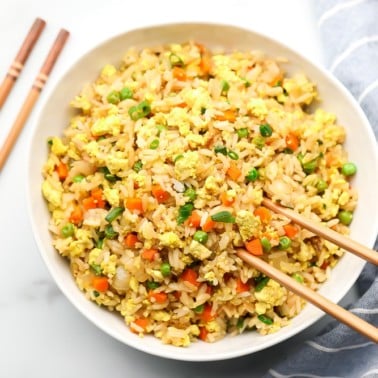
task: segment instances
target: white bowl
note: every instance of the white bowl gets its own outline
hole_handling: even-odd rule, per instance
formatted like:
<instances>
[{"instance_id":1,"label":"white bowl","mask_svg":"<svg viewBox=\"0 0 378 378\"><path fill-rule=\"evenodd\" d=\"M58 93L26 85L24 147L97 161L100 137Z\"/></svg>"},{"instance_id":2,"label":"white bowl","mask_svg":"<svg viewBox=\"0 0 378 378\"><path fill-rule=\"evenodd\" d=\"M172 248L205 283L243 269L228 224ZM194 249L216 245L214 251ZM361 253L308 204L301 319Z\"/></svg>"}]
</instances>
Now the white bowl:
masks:
<instances>
[{"instance_id":1,"label":"white bowl","mask_svg":"<svg viewBox=\"0 0 378 378\"><path fill-rule=\"evenodd\" d=\"M347 90L323 69L317 67L301 55L271 39L251 31L232 26L213 24L197 24L186 23L154 26L130 31L109 40L87 53L75 63L62 78L44 105L35 128L29 151L29 184L28 201L32 225L37 244L48 269L61 290L77 309L97 326L110 335L127 345L154 355L180 360L197 361L207 361L233 358L258 351L278 343L294 335L308 327L322 316L322 312L311 305L307 305L303 311L287 326L276 333L265 336L252 332L232 337L228 337L214 344L197 342L186 348L179 348L169 345L163 345L161 341L151 336L140 338L129 331L122 318L103 309L86 299L73 280L67 262L53 249L48 229L49 213L41 192L42 177L41 170L47 156L46 139L52 135L59 135L67 125L72 114L68 105L70 100L77 94L85 83L93 81L102 67L107 63L117 64L128 47L135 46L140 48L164 43L183 42L192 39L213 47L219 46L229 49L259 49L274 57L281 56L288 58L290 62L286 67L289 73L304 72L317 84L323 102L322 107L337 114L339 120L347 130L346 148L349 152L350 160L358 165L358 173L352 182L359 192L359 201L351 228L351 237L368 246L372 246L378 231L378 203L375 199L378 192L378 156L374 136L367 120L357 104ZM364 261L350 254L346 254L333 271L332 276L321 288L320 292L334 302L338 302L352 286L363 268Z\"/></svg>"}]
</instances>

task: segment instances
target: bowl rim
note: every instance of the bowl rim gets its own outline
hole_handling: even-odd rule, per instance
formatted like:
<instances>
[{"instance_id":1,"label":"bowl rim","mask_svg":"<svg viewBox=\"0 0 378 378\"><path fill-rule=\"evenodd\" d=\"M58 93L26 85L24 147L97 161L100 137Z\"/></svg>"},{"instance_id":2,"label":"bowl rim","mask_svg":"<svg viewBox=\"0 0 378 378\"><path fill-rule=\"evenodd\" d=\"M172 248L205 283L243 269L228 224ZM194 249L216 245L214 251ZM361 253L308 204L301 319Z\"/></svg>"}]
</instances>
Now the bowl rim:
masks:
<instances>
[{"instance_id":1,"label":"bowl rim","mask_svg":"<svg viewBox=\"0 0 378 378\"><path fill-rule=\"evenodd\" d=\"M278 341L273 339L243 350L231 350L226 353L222 352L217 356L204 354L190 355L177 353L177 346L170 352L163 348L154 350L146 344L134 343L132 339L126 340L114 331L103 322L99 322L93 313L88 313L70 293L63 283L57 279L54 266L47 257L45 246L39 234L39 227L34 219L31 193L28 189L32 180L32 163L33 147L35 143L37 126L41 122L43 114L50 98L53 94L55 88L59 86L75 67L90 54L98 50L129 33L151 29L186 25L191 26L199 25L232 28L254 35L260 39L266 40L273 44L281 46L317 71L353 104L354 110L363 124L370 139L374 141L375 137L369 121L360 106L352 95L337 78L332 75L327 69L313 62L300 52L283 42L261 32L234 23L197 21L186 21L182 22L155 22L124 30L122 33L116 33L89 47L71 62L66 68L62 70L54 84L48 92L34 121L27 151L27 179L26 192L28 213L34 237L39 253L55 283L73 306L86 318L108 335L128 346L146 353L164 358L185 361L194 361L198 362L224 360L239 357L257 352L287 340L312 325L326 314L319 310L314 312L311 318L287 332ZM350 280L342 294L337 301L338 303L353 285L364 267L364 262ZM372 149L376 166L378 161L378 150L376 145ZM376 237L372 235L366 244L373 246ZM378 218L377 216L375 228L378 234ZM78 294L84 294L78 290Z\"/></svg>"}]
</instances>

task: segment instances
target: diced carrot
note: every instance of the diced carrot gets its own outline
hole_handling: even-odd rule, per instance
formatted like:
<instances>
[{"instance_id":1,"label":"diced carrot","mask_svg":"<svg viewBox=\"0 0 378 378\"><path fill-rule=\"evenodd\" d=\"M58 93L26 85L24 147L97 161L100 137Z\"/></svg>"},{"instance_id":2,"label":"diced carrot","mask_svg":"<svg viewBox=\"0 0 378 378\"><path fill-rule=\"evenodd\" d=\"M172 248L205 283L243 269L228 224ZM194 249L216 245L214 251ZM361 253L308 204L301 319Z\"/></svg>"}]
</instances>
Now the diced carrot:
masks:
<instances>
[{"instance_id":1,"label":"diced carrot","mask_svg":"<svg viewBox=\"0 0 378 378\"><path fill-rule=\"evenodd\" d=\"M184 108L188 106L186 102L182 102L180 103L175 105L175 107L177 107Z\"/></svg>"},{"instance_id":2,"label":"diced carrot","mask_svg":"<svg viewBox=\"0 0 378 378\"><path fill-rule=\"evenodd\" d=\"M298 232L298 228L294 225L290 223L290 224L285 225L283 226L285 233L286 236L290 238L294 238Z\"/></svg>"},{"instance_id":3,"label":"diced carrot","mask_svg":"<svg viewBox=\"0 0 378 378\"><path fill-rule=\"evenodd\" d=\"M149 323L149 320L146 318L139 318L135 320L134 321L135 325L136 325L144 330L142 331L146 331L147 327ZM134 329L132 324L130 328L131 330L131 331L135 333L139 333L135 328Z\"/></svg>"},{"instance_id":4,"label":"diced carrot","mask_svg":"<svg viewBox=\"0 0 378 378\"><path fill-rule=\"evenodd\" d=\"M129 248L135 248L136 243L139 241L137 235L133 233L128 233L130 234L127 234L124 240L124 244Z\"/></svg>"},{"instance_id":5,"label":"diced carrot","mask_svg":"<svg viewBox=\"0 0 378 378\"><path fill-rule=\"evenodd\" d=\"M223 205L226 206L230 206L235 202L235 198L231 196L228 195L227 192L222 192L220 196L220 199Z\"/></svg>"},{"instance_id":6,"label":"diced carrot","mask_svg":"<svg viewBox=\"0 0 378 378\"><path fill-rule=\"evenodd\" d=\"M96 200L91 196L82 200L82 204L84 209L87 210L96 208L97 206Z\"/></svg>"},{"instance_id":7,"label":"diced carrot","mask_svg":"<svg viewBox=\"0 0 378 378\"><path fill-rule=\"evenodd\" d=\"M187 220L187 225L190 227L197 228L200 226L201 218L198 212L197 211L193 211Z\"/></svg>"},{"instance_id":8,"label":"diced carrot","mask_svg":"<svg viewBox=\"0 0 378 378\"><path fill-rule=\"evenodd\" d=\"M68 175L68 167L66 163L60 162L56 167L56 171L60 180L62 181L66 179Z\"/></svg>"},{"instance_id":9,"label":"diced carrot","mask_svg":"<svg viewBox=\"0 0 378 378\"><path fill-rule=\"evenodd\" d=\"M105 201L103 195L103 190L100 188L95 188L91 190L91 196L94 200L97 208L104 208L105 206Z\"/></svg>"},{"instance_id":10,"label":"diced carrot","mask_svg":"<svg viewBox=\"0 0 378 378\"><path fill-rule=\"evenodd\" d=\"M239 293L245 292L250 290L250 285L247 283L243 283L241 279L239 277L236 281L236 292Z\"/></svg>"},{"instance_id":11,"label":"diced carrot","mask_svg":"<svg viewBox=\"0 0 378 378\"><path fill-rule=\"evenodd\" d=\"M109 283L107 277L101 276L94 276L92 280L92 284L94 288L94 289L100 292L105 292L107 291L109 287Z\"/></svg>"},{"instance_id":12,"label":"diced carrot","mask_svg":"<svg viewBox=\"0 0 378 378\"><path fill-rule=\"evenodd\" d=\"M77 205L71 213L70 217L69 218L70 222L75 223L73 224L78 224L82 222L83 220L83 212L80 206Z\"/></svg>"},{"instance_id":13,"label":"diced carrot","mask_svg":"<svg viewBox=\"0 0 378 378\"><path fill-rule=\"evenodd\" d=\"M181 276L182 280L183 280L197 287L200 286L200 282L197 281L198 276L197 272L190 268L187 268L182 274Z\"/></svg>"},{"instance_id":14,"label":"diced carrot","mask_svg":"<svg viewBox=\"0 0 378 378\"><path fill-rule=\"evenodd\" d=\"M233 181L237 181L239 177L240 177L242 172L241 171L237 166L236 163L232 162L231 162L229 167L226 173Z\"/></svg>"},{"instance_id":15,"label":"diced carrot","mask_svg":"<svg viewBox=\"0 0 378 378\"><path fill-rule=\"evenodd\" d=\"M153 298L156 303L161 303L159 304L166 302L166 301L168 297L166 293L162 292L156 292L151 291L148 295L150 299Z\"/></svg>"},{"instance_id":16,"label":"diced carrot","mask_svg":"<svg viewBox=\"0 0 378 378\"><path fill-rule=\"evenodd\" d=\"M204 322L209 322L213 320L215 316L212 313L212 306L208 303L206 303L203 311L200 315L201 320Z\"/></svg>"},{"instance_id":17,"label":"diced carrot","mask_svg":"<svg viewBox=\"0 0 378 378\"><path fill-rule=\"evenodd\" d=\"M230 110L226 110L222 115L218 115L214 118L217 120L222 121L227 121L234 122L236 119L236 114L235 110L229 109Z\"/></svg>"},{"instance_id":18,"label":"diced carrot","mask_svg":"<svg viewBox=\"0 0 378 378\"><path fill-rule=\"evenodd\" d=\"M172 71L173 77L180 81L185 81L187 78L186 72L184 68L176 66L172 68Z\"/></svg>"},{"instance_id":19,"label":"diced carrot","mask_svg":"<svg viewBox=\"0 0 378 378\"><path fill-rule=\"evenodd\" d=\"M143 213L143 206L142 201L140 198L134 197L130 197L126 199L125 204L126 208L131 211L133 212L140 213L138 214Z\"/></svg>"},{"instance_id":20,"label":"diced carrot","mask_svg":"<svg viewBox=\"0 0 378 378\"><path fill-rule=\"evenodd\" d=\"M210 232L213 229L216 224L216 222L212 220L210 216L209 215L202 227L202 230L206 232Z\"/></svg>"},{"instance_id":21,"label":"diced carrot","mask_svg":"<svg viewBox=\"0 0 378 378\"><path fill-rule=\"evenodd\" d=\"M263 248L260 239L253 239L245 243L245 246L248 252L252 254L252 255L259 256L263 255Z\"/></svg>"},{"instance_id":22,"label":"diced carrot","mask_svg":"<svg viewBox=\"0 0 378 378\"><path fill-rule=\"evenodd\" d=\"M199 67L204 75L206 75L210 73L212 65L212 63L210 55L206 52L204 52L201 57L200 64L199 62Z\"/></svg>"},{"instance_id":23,"label":"diced carrot","mask_svg":"<svg viewBox=\"0 0 378 378\"><path fill-rule=\"evenodd\" d=\"M297 149L299 146L299 141L298 137L294 134L292 133L288 133L285 139L287 148L288 148L293 151L297 150Z\"/></svg>"},{"instance_id":24,"label":"diced carrot","mask_svg":"<svg viewBox=\"0 0 378 378\"><path fill-rule=\"evenodd\" d=\"M158 202L158 203L162 203L166 201L170 198L170 194L162 188L160 184L155 184L157 185L153 185L151 191L153 195Z\"/></svg>"},{"instance_id":25,"label":"diced carrot","mask_svg":"<svg viewBox=\"0 0 378 378\"><path fill-rule=\"evenodd\" d=\"M153 261L158 254L158 250L154 249L144 249L141 254L142 258L147 259L145 260Z\"/></svg>"},{"instance_id":26,"label":"diced carrot","mask_svg":"<svg viewBox=\"0 0 378 378\"><path fill-rule=\"evenodd\" d=\"M207 327L199 327L200 332L199 334L199 338L203 341L207 341L207 336L209 332L208 331L206 328Z\"/></svg>"},{"instance_id":27,"label":"diced carrot","mask_svg":"<svg viewBox=\"0 0 378 378\"><path fill-rule=\"evenodd\" d=\"M263 206L259 206L261 207L256 208L254 212L254 215L259 217L262 223L268 223L271 219L271 214L270 210Z\"/></svg>"}]
</instances>

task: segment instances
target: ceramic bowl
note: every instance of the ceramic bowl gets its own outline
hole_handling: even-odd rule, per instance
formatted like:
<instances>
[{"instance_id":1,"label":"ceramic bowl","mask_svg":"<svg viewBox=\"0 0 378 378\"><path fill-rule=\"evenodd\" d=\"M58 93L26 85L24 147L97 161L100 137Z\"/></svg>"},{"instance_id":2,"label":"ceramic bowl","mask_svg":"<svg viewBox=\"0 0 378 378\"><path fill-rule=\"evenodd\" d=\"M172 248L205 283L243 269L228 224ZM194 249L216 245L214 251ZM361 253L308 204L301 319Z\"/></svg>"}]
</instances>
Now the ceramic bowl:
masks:
<instances>
[{"instance_id":1,"label":"ceramic bowl","mask_svg":"<svg viewBox=\"0 0 378 378\"><path fill-rule=\"evenodd\" d=\"M169 345L163 345L161 341L151 336L141 338L130 332L121 317L103 309L86 299L73 280L67 263L52 247L52 239L48 230L49 213L41 192L42 177L41 171L48 154L46 141L49 136L61 134L72 115L69 103L79 92L83 85L94 80L103 66L107 63L117 64L126 50L132 46L140 48L161 44L186 41L192 39L211 47L221 47L229 50L236 49L258 49L273 57L282 56L287 58L289 63L284 66L288 73L304 72L313 81L317 84L322 101L321 107L337 114L340 123L345 126L347 133L346 148L349 153L350 160L358 165L358 173L353 179L353 185L358 189L359 201L351 228L351 237L368 246L372 246L378 229L378 202L376 198L378 191L378 160L375 139L368 122L360 108L346 89L325 70L316 66L300 54L273 40L255 32L228 25L199 23L181 23L152 26L129 31L110 39L88 52L72 65L52 91L41 111L30 142L28 176L29 183L28 202L34 235L43 259L56 283L65 295L80 312L98 327L113 337L134 348L155 355L178 360L199 361L221 360L237 357L258 351L278 343L300 332L315 322L324 314L312 305L307 305L301 313L291 321L290 325L273 334L262 336L254 332L248 332L238 336L229 336L213 344L195 342L186 348L180 348ZM354 283L363 268L364 261L347 252L333 271L330 279L321 288L319 292L335 302L340 301Z\"/></svg>"}]
</instances>

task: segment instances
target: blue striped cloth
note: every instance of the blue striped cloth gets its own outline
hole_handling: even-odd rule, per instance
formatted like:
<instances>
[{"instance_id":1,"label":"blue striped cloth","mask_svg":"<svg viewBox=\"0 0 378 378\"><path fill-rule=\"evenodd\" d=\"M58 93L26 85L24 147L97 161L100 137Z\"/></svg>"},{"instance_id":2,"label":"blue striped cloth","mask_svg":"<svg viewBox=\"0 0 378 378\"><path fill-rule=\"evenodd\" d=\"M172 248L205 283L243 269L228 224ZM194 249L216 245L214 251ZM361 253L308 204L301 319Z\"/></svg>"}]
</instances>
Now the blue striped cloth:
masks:
<instances>
[{"instance_id":1,"label":"blue striped cloth","mask_svg":"<svg viewBox=\"0 0 378 378\"><path fill-rule=\"evenodd\" d=\"M323 44L327 66L330 70L350 91L362 107L370 122L377 138L378 134L378 0L314 0L313 3L317 19L320 36ZM378 346L354 331L340 323L334 322L323 333L313 340L308 341L292 355L276 366L269 370L266 378L316 377L333 378L378 378ZM378 268L368 263L358 281L361 296L359 300L351 306L349 310L372 324L378 326Z\"/></svg>"}]
</instances>

